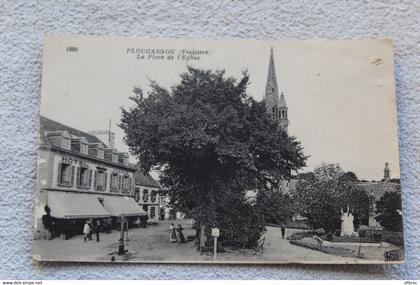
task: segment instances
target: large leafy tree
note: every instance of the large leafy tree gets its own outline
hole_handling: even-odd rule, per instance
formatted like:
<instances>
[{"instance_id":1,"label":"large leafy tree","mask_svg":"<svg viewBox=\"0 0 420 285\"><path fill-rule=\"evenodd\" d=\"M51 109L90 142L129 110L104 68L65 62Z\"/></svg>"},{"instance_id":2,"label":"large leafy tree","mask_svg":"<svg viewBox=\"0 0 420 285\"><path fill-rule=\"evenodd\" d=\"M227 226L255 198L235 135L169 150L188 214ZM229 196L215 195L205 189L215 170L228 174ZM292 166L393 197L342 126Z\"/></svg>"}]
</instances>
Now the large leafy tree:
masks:
<instances>
[{"instance_id":1,"label":"large leafy tree","mask_svg":"<svg viewBox=\"0 0 420 285\"><path fill-rule=\"evenodd\" d=\"M342 209L346 210L348 206L352 211L355 218L354 222L356 226L367 223L369 208L368 195L351 179L342 179L345 174L339 165L335 164L322 164L314 169L312 173L300 177L305 177L299 180L293 193L293 198L295 211L307 217L310 225L314 228L324 228L328 233L340 228L340 214Z\"/></svg>"},{"instance_id":2,"label":"large leafy tree","mask_svg":"<svg viewBox=\"0 0 420 285\"><path fill-rule=\"evenodd\" d=\"M378 214L375 218L384 228L393 231L402 232L403 230L402 213L401 194L397 192L385 192L384 194L376 204Z\"/></svg>"},{"instance_id":3,"label":"large leafy tree","mask_svg":"<svg viewBox=\"0 0 420 285\"><path fill-rule=\"evenodd\" d=\"M261 212L266 222L276 224L285 224L291 220L293 213L294 215L293 200L289 194L278 191L260 191L257 196L257 200L261 208Z\"/></svg>"},{"instance_id":4,"label":"large leafy tree","mask_svg":"<svg viewBox=\"0 0 420 285\"><path fill-rule=\"evenodd\" d=\"M301 144L281 130L266 114L264 104L254 100L246 93L249 77L245 72L240 80L225 76L224 71L202 70L188 67L187 72L181 74L180 83L168 90L160 86L155 82L151 82L151 91L145 96L140 88L135 88L131 98L135 105L128 110L122 109L121 127L125 130L125 140L133 154L137 155L141 168L146 172L153 168L160 169L160 182L170 190L171 203L189 218L193 218L201 224L207 226L207 236L211 227L216 226L221 229L221 239L229 243L236 240L244 246L255 241L255 235L247 233L248 239L242 235L252 228L258 232L262 228L255 224L261 223L257 204L252 211L244 211L249 207L245 198L245 191L249 189L270 190L278 185L280 180L289 177L292 172L304 166L306 158L303 154Z\"/></svg>"}]
</instances>

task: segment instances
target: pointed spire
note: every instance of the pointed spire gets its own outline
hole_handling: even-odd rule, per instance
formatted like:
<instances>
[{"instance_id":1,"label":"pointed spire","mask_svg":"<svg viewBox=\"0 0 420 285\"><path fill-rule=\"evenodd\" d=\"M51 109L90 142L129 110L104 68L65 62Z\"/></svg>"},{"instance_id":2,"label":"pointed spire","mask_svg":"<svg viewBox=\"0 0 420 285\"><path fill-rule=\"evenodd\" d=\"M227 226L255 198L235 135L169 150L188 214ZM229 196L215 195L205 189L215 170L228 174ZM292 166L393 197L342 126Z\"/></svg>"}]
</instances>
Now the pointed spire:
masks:
<instances>
[{"instance_id":1,"label":"pointed spire","mask_svg":"<svg viewBox=\"0 0 420 285\"><path fill-rule=\"evenodd\" d=\"M273 118L273 120L277 121L280 127L287 132L289 123L287 114L288 110L284 94L282 92L280 97L279 95L274 58L273 46L272 48L271 46L270 53L268 71L266 87L264 95L264 101L267 113Z\"/></svg>"},{"instance_id":2,"label":"pointed spire","mask_svg":"<svg viewBox=\"0 0 420 285\"><path fill-rule=\"evenodd\" d=\"M271 46L270 53L269 64L268 71L266 87L264 99L266 102L267 107L277 107L279 103L279 99L277 82L275 68L274 57L273 53L273 49Z\"/></svg>"},{"instance_id":3,"label":"pointed spire","mask_svg":"<svg viewBox=\"0 0 420 285\"><path fill-rule=\"evenodd\" d=\"M287 106L284 94L283 93L282 91L281 94L279 104L279 108L287 108Z\"/></svg>"}]
</instances>

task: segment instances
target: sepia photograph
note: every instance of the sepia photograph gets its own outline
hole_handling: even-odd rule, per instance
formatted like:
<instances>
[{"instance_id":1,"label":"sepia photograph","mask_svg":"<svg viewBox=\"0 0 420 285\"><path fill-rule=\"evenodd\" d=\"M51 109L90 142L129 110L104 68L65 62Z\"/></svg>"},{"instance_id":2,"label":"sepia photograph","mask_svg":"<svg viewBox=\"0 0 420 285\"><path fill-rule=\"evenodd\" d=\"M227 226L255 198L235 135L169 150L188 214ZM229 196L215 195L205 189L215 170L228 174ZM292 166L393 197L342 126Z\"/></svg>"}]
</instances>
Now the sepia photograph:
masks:
<instances>
[{"instance_id":1,"label":"sepia photograph","mask_svg":"<svg viewBox=\"0 0 420 285\"><path fill-rule=\"evenodd\" d=\"M234 40L178 39L61 35L44 35L39 124L37 178L35 193L32 252L34 261L166 263L227 263L272 264L295 263L330 264L376 264L404 262L404 246L396 99L394 71L393 41L386 39L330 40Z\"/></svg>"}]
</instances>

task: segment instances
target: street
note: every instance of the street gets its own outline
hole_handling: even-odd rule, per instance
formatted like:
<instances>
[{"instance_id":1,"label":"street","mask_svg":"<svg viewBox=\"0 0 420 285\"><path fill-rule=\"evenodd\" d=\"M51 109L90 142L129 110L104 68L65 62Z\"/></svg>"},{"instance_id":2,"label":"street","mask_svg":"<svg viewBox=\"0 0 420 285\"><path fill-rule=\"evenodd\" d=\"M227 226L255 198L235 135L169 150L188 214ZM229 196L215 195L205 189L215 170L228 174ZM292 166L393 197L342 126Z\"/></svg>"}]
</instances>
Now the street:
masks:
<instances>
[{"instance_id":1,"label":"street","mask_svg":"<svg viewBox=\"0 0 420 285\"><path fill-rule=\"evenodd\" d=\"M212 253L205 253L201 255L196 249L194 241L181 244L169 242L169 227L171 222L183 225L185 237L195 234L190 223L183 221L160 221L158 226L150 226L146 228L129 229L129 240L126 248L131 252L129 262L210 262L214 259ZM334 256L317 251L290 244L288 240L281 238L280 228L267 227L266 238L263 252L254 253L254 250L247 249L231 250L227 249L225 253L218 253L216 261L231 262L266 262L270 263L303 262L307 263L316 262L335 262L346 263L351 261L355 263L355 259ZM94 241L84 242L82 235L73 237L68 240L62 240L58 238L51 240L34 240L34 259L51 260L88 261L111 261L112 254L118 250L119 232L114 230L111 234L101 234L99 242Z\"/></svg>"}]
</instances>

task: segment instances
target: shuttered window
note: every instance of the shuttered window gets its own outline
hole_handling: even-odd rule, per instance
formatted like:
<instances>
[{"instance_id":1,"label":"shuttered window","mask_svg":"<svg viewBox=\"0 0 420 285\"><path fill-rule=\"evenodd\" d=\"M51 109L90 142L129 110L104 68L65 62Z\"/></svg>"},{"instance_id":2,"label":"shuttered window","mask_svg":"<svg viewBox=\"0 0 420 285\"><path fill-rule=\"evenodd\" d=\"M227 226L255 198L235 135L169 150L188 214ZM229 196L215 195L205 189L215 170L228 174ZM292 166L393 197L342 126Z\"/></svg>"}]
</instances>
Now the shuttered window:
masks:
<instances>
[{"instance_id":1,"label":"shuttered window","mask_svg":"<svg viewBox=\"0 0 420 285\"><path fill-rule=\"evenodd\" d=\"M126 193L128 193L130 189L130 184L129 186L130 181L130 177L128 175L124 175L122 178L122 191Z\"/></svg>"},{"instance_id":2,"label":"shuttered window","mask_svg":"<svg viewBox=\"0 0 420 285\"><path fill-rule=\"evenodd\" d=\"M118 191L119 185L119 177L118 173L112 173L111 176L111 191Z\"/></svg>"},{"instance_id":3,"label":"shuttered window","mask_svg":"<svg viewBox=\"0 0 420 285\"><path fill-rule=\"evenodd\" d=\"M92 186L92 178L93 172L90 168L89 173L89 179L87 189L90 189Z\"/></svg>"},{"instance_id":4,"label":"shuttered window","mask_svg":"<svg viewBox=\"0 0 420 285\"><path fill-rule=\"evenodd\" d=\"M95 189L97 190L104 191L106 190L107 180L107 175L106 171L98 169L98 170L95 171Z\"/></svg>"},{"instance_id":5,"label":"shuttered window","mask_svg":"<svg viewBox=\"0 0 420 285\"><path fill-rule=\"evenodd\" d=\"M75 172L74 166L70 166L69 164L65 163L59 163L58 170L57 186L71 186L73 185L74 177L74 170Z\"/></svg>"},{"instance_id":6,"label":"shuttered window","mask_svg":"<svg viewBox=\"0 0 420 285\"><path fill-rule=\"evenodd\" d=\"M77 174L76 178L77 184L76 186L83 189L89 189L91 184L91 170L90 170L86 167L78 167L77 170Z\"/></svg>"}]
</instances>

